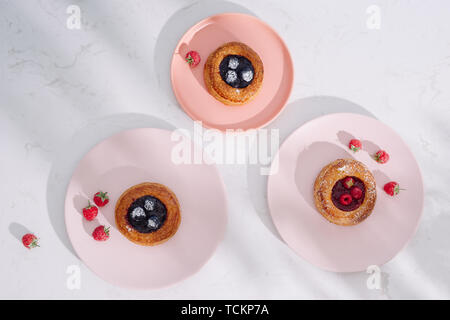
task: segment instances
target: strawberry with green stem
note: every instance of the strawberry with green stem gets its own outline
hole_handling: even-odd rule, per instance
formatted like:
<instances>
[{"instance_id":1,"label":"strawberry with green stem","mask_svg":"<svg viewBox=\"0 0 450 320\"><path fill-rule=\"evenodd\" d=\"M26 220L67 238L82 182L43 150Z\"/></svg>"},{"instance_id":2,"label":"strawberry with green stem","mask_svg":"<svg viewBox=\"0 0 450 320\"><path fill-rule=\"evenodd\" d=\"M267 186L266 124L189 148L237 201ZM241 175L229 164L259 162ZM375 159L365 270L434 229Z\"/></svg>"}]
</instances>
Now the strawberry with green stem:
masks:
<instances>
[{"instance_id":1,"label":"strawberry with green stem","mask_svg":"<svg viewBox=\"0 0 450 320\"><path fill-rule=\"evenodd\" d=\"M377 161L379 163L383 164L389 161L390 156L389 155L386 151L382 150L380 150L376 152L374 156L375 161Z\"/></svg>"},{"instance_id":2,"label":"strawberry with green stem","mask_svg":"<svg viewBox=\"0 0 450 320\"><path fill-rule=\"evenodd\" d=\"M107 192L100 191L95 194L93 199L95 204L99 207L102 207L106 205L109 201L109 197L107 194Z\"/></svg>"},{"instance_id":3,"label":"strawberry with green stem","mask_svg":"<svg viewBox=\"0 0 450 320\"><path fill-rule=\"evenodd\" d=\"M22 242L25 247L29 249L39 247L38 240L38 239L34 234L28 233L29 234L25 234L22 238Z\"/></svg>"},{"instance_id":4,"label":"strawberry with green stem","mask_svg":"<svg viewBox=\"0 0 450 320\"><path fill-rule=\"evenodd\" d=\"M399 194L401 190L406 190L401 188L397 182L393 181L391 182L389 182L384 185L384 190L387 194L391 196L395 196Z\"/></svg>"},{"instance_id":5,"label":"strawberry with green stem","mask_svg":"<svg viewBox=\"0 0 450 320\"><path fill-rule=\"evenodd\" d=\"M102 225L100 226L99 226L94 230L92 234L93 238L97 241L106 241L109 237L109 231L110 227L106 227Z\"/></svg>"},{"instance_id":6,"label":"strawberry with green stem","mask_svg":"<svg viewBox=\"0 0 450 320\"><path fill-rule=\"evenodd\" d=\"M362 144L360 140L356 139L352 139L349 143L349 149L353 151L353 152L357 152L358 151L362 148Z\"/></svg>"},{"instance_id":7,"label":"strawberry with green stem","mask_svg":"<svg viewBox=\"0 0 450 320\"><path fill-rule=\"evenodd\" d=\"M98 212L98 208L94 205L93 206L89 200L88 202L88 206L84 207L82 211L83 215L86 219L86 220L90 221L94 220L97 216Z\"/></svg>"},{"instance_id":8,"label":"strawberry with green stem","mask_svg":"<svg viewBox=\"0 0 450 320\"><path fill-rule=\"evenodd\" d=\"M195 51L190 51L186 54L185 58L186 62L192 67L195 67L200 63L201 59L199 53Z\"/></svg>"},{"instance_id":9,"label":"strawberry with green stem","mask_svg":"<svg viewBox=\"0 0 450 320\"><path fill-rule=\"evenodd\" d=\"M343 184L346 189L350 189L354 184L354 179L351 177L346 177L343 182Z\"/></svg>"}]
</instances>

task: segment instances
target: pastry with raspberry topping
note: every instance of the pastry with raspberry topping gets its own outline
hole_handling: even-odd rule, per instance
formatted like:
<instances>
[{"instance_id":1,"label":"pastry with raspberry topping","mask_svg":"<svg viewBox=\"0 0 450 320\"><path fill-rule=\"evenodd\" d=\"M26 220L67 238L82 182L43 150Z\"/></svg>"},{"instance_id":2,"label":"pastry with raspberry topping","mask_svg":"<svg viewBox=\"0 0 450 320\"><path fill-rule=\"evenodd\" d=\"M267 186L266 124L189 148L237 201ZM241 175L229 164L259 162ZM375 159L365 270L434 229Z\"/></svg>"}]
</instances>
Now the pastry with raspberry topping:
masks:
<instances>
[{"instance_id":1,"label":"pastry with raspberry topping","mask_svg":"<svg viewBox=\"0 0 450 320\"><path fill-rule=\"evenodd\" d=\"M346 226L354 225L360 223L368 217L373 210L376 199L376 187L375 180L372 174L364 164L358 161L351 159L339 159L324 167L317 177L314 186L314 198L316 207L320 214L329 221L336 224Z\"/></svg>"}]
</instances>

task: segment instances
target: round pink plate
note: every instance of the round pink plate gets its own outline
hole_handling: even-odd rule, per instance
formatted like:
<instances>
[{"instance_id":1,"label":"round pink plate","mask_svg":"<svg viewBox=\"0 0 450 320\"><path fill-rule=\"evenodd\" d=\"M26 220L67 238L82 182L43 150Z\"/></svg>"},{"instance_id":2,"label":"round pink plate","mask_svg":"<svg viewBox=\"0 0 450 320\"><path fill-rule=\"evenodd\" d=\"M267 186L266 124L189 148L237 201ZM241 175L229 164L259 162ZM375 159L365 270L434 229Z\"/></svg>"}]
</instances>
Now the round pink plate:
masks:
<instances>
[{"instance_id":1,"label":"round pink plate","mask_svg":"<svg viewBox=\"0 0 450 320\"><path fill-rule=\"evenodd\" d=\"M189 29L179 42L174 53L171 66L171 77L173 90L178 101L183 109L193 120L202 121L204 126L221 130L232 129L247 129L261 127L275 118L286 104L293 85L293 63L286 45L276 32L270 26L253 16L237 13L228 13L212 16L201 21ZM246 44L258 53L264 65L264 78L262 88L253 101L241 106L226 106L210 95L205 87L203 76L204 65L209 55L221 45L231 41L238 41ZM199 52L201 60L200 64L192 69L185 61L186 53L192 50Z\"/></svg>"},{"instance_id":2,"label":"round pink plate","mask_svg":"<svg viewBox=\"0 0 450 320\"><path fill-rule=\"evenodd\" d=\"M362 271L371 265L382 265L391 259L402 249L415 233L422 213L424 198L423 183L419 167L412 153L404 142L393 130L376 119L356 114L342 113L320 117L305 124L288 137L279 150L279 161L278 172L268 178L268 203L274 223L284 241L298 254L311 263L323 269L338 272L351 272ZM324 166L339 158L353 158L366 164L375 177L377 185L377 198L375 207L371 215L360 224L353 226L339 226L329 222L319 214L315 207L313 197L313 186L317 175ZM397 197L391 197L384 192L383 185L390 181L396 181L407 191L401 191ZM370 157L380 149L386 150L390 155L390 160L385 164L379 164ZM355 153L348 149L348 143L354 137L360 139L364 149Z\"/></svg>"},{"instance_id":3,"label":"round pink plate","mask_svg":"<svg viewBox=\"0 0 450 320\"><path fill-rule=\"evenodd\" d=\"M65 219L67 231L72 244L80 259L93 271L102 278L114 284L125 287L147 289L164 287L182 280L196 273L212 255L224 235L227 221L227 204L224 186L217 169L214 165L198 164L175 164L171 159L172 148L179 142L171 142L171 131L149 128L140 128L121 132L101 142L88 152L79 163L68 186L65 203ZM166 185L177 195L181 209L181 222L177 233L165 243L152 247L141 246L128 241L115 227L114 209L119 196L128 188L142 182L156 182ZM108 191L110 203L99 209L99 213L95 221L86 221L82 215L82 209L98 190ZM93 230L100 224L110 226L110 238L104 242L96 242L91 235Z\"/></svg>"}]
</instances>

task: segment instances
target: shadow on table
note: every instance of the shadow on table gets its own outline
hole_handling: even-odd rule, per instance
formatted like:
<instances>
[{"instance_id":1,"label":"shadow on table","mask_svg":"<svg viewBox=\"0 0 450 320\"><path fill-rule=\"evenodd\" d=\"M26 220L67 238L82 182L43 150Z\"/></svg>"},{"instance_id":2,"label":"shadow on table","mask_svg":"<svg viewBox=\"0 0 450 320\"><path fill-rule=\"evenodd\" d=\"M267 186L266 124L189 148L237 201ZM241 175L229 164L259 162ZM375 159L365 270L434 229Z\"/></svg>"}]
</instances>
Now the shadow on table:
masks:
<instances>
[{"instance_id":1,"label":"shadow on table","mask_svg":"<svg viewBox=\"0 0 450 320\"><path fill-rule=\"evenodd\" d=\"M9 228L8 228L12 236L13 235L21 244L22 242L22 238L25 234L32 233L30 230L21 224L14 222L9 225Z\"/></svg>"}]
</instances>

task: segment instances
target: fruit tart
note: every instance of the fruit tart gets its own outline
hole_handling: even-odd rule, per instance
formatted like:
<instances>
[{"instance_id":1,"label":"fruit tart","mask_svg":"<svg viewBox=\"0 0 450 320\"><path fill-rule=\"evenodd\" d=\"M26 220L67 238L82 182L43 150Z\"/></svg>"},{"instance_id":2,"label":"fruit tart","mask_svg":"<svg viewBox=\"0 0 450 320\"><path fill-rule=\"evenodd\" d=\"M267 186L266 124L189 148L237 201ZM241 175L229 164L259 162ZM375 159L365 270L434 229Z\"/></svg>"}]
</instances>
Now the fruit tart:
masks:
<instances>
[{"instance_id":1,"label":"fruit tart","mask_svg":"<svg viewBox=\"0 0 450 320\"><path fill-rule=\"evenodd\" d=\"M373 210L377 197L375 180L372 174L364 164L358 161L351 159L338 159L324 167L320 172L315 181L314 188L314 197L315 205L320 214L330 222L338 225L347 226L359 224L367 218Z\"/></svg>"},{"instance_id":2,"label":"fruit tart","mask_svg":"<svg viewBox=\"0 0 450 320\"><path fill-rule=\"evenodd\" d=\"M115 220L118 230L129 240L137 244L145 246L152 246L160 244L168 240L177 232L181 219L179 203L174 193L164 185L156 183L145 182L131 187L124 192L117 201L115 209Z\"/></svg>"},{"instance_id":3,"label":"fruit tart","mask_svg":"<svg viewBox=\"0 0 450 320\"><path fill-rule=\"evenodd\" d=\"M260 58L256 52L248 46L239 42L230 42L221 46L209 55L204 67L204 79L206 87L210 94L225 105L242 105L253 99L257 94L261 88L264 74L263 64Z\"/></svg>"}]
</instances>

